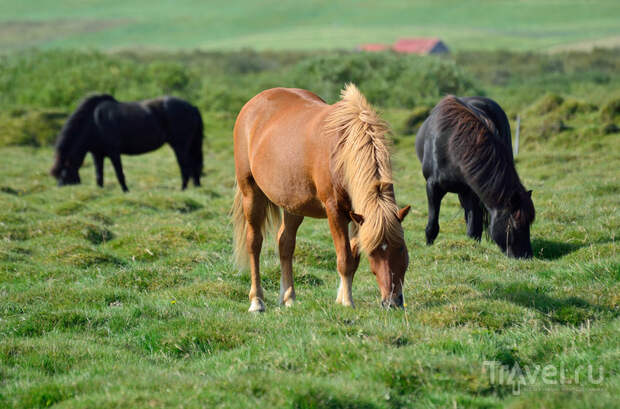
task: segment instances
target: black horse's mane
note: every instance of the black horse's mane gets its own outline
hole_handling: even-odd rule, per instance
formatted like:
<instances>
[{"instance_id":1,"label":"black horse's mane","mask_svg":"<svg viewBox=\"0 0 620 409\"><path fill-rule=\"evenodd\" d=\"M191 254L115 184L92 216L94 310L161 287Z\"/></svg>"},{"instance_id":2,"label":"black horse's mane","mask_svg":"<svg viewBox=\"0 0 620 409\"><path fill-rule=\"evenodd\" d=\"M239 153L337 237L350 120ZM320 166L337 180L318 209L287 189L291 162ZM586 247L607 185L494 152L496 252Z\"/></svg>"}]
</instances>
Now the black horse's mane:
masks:
<instances>
[{"instance_id":1,"label":"black horse's mane","mask_svg":"<svg viewBox=\"0 0 620 409\"><path fill-rule=\"evenodd\" d=\"M79 134L80 129L98 104L103 101L116 101L115 98L108 94L90 94L82 100L75 111L71 115L65 123L60 132L57 140L56 147L57 151L64 152L70 149L73 141L73 138Z\"/></svg>"},{"instance_id":2,"label":"black horse's mane","mask_svg":"<svg viewBox=\"0 0 620 409\"><path fill-rule=\"evenodd\" d=\"M515 168L511 153L508 148L496 138L497 130L492 120L482 116L485 114L476 112L455 96L449 95L442 100L435 109L438 116L440 132L450 132L448 151L455 161L459 165L468 181L475 189L483 201L493 206L509 207L515 193L522 195L526 194ZM526 207L524 217L527 220L534 220L534 212Z\"/></svg>"}]
</instances>

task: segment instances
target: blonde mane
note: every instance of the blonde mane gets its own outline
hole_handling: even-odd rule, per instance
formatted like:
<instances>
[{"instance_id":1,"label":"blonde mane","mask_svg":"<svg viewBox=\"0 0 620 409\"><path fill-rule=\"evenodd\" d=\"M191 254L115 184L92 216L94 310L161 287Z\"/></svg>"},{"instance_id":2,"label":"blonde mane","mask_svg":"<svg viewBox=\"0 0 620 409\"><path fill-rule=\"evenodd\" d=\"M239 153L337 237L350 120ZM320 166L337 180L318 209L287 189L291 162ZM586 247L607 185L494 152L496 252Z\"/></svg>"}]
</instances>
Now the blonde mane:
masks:
<instances>
[{"instance_id":1,"label":"blonde mane","mask_svg":"<svg viewBox=\"0 0 620 409\"><path fill-rule=\"evenodd\" d=\"M332 152L332 173L342 178L342 186L350 197L353 211L364 216L364 223L357 229L360 248L368 254L385 242L392 244L404 243L403 232L398 216L398 208L394 198L390 156L386 135L390 130L388 124L382 120L360 92L353 84L347 84L341 94L341 100L335 104L333 110L326 119L326 131L340 133L340 138Z\"/></svg>"}]
</instances>

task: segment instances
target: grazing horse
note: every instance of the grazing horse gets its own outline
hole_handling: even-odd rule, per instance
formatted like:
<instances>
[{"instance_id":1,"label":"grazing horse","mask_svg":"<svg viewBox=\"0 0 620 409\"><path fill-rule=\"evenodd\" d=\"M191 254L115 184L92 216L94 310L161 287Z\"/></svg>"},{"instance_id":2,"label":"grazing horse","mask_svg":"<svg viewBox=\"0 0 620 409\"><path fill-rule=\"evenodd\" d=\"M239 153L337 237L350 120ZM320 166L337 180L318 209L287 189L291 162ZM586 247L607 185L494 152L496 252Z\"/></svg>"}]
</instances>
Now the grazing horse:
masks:
<instances>
[{"instance_id":1,"label":"grazing horse","mask_svg":"<svg viewBox=\"0 0 620 409\"><path fill-rule=\"evenodd\" d=\"M447 96L438 103L421 127L416 137L416 152L422 164L422 171L425 178L428 203L428 223L426 229L427 245L432 244L439 232L438 220L441 201L447 192L457 193L461 204L464 209L468 235L479 241L483 230L483 220L490 218L489 227L490 236L509 257L528 258L532 256L530 237L530 226L536 215L530 192L525 190L516 171L513 158L509 123L504 112L493 100L481 97L461 98Z\"/></svg>"},{"instance_id":2,"label":"grazing horse","mask_svg":"<svg viewBox=\"0 0 620 409\"><path fill-rule=\"evenodd\" d=\"M186 189L190 176L199 187L203 164L202 144L203 136L203 125L201 115L197 108L183 100L169 96L136 102L120 102L106 94L95 94L85 98L64 125L59 135L56 146L56 161L50 172L57 179L60 186L80 183L79 170L87 153L91 152L94 162L98 187L103 187L103 165L104 157L109 157L123 191L128 191L121 163L121 154L137 155L158 149L167 142L174 151L181 170L182 178L182 189Z\"/></svg>"},{"instance_id":3,"label":"grazing horse","mask_svg":"<svg viewBox=\"0 0 620 409\"><path fill-rule=\"evenodd\" d=\"M330 106L312 92L300 89L277 88L263 91L248 102L239 113L234 128L234 151L237 186L232 213L235 233L235 253L238 264L251 267L250 312L265 311L264 298L260 282L259 259L264 232L268 224L274 225L282 219L277 237L281 267L280 303L290 307L295 299L292 265L297 230L304 217L327 218L337 255L337 269L341 280L336 302L346 306L353 306L352 281L360 259L360 250L367 254L381 292L382 306L403 306L402 285L409 260L401 223L409 210L409 206L399 210L395 201L389 152L386 145L387 124L381 119L354 85L349 84L342 92L340 101ZM353 225L349 237L349 222Z\"/></svg>"}]
</instances>

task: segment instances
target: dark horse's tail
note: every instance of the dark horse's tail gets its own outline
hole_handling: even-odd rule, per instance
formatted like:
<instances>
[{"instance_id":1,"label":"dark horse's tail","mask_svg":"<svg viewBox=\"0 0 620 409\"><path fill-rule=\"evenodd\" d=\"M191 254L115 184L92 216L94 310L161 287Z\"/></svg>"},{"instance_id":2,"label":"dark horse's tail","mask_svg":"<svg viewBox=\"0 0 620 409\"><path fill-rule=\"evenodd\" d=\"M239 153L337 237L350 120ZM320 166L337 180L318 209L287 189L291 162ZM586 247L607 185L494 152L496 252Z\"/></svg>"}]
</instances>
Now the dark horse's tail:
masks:
<instances>
[{"instance_id":1,"label":"dark horse's tail","mask_svg":"<svg viewBox=\"0 0 620 409\"><path fill-rule=\"evenodd\" d=\"M203 149L204 128L202 118L200 113L198 109L194 108L196 112L198 123L197 129L192 142L192 153L196 167L197 176L203 175L203 168L204 164L202 147Z\"/></svg>"}]
</instances>

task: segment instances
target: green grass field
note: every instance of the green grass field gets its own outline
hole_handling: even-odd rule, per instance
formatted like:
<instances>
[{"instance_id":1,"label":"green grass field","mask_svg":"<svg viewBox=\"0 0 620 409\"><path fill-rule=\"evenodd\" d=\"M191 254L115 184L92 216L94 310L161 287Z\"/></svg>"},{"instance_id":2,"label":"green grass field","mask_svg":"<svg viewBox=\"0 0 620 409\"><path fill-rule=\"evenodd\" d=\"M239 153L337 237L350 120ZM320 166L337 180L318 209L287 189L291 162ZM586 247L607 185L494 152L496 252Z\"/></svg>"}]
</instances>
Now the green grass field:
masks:
<instances>
[{"instance_id":1,"label":"green grass field","mask_svg":"<svg viewBox=\"0 0 620 409\"><path fill-rule=\"evenodd\" d=\"M612 46L620 44L620 4L615 0L580 1L568 0L532 0L416 1L394 0L373 2L316 0L303 2L295 1L178 1L156 2L142 0L126 1L64 1L36 0L26 1L0 0L0 51L15 50L33 46L47 48L92 47L110 49L128 48L135 49L237 49L248 47L259 49L351 49L364 42L380 42L391 43L399 37L414 36L438 36L455 50L487 49L548 50L571 47Z\"/></svg>"},{"instance_id":2,"label":"green grass field","mask_svg":"<svg viewBox=\"0 0 620 409\"><path fill-rule=\"evenodd\" d=\"M618 134L597 131L607 108L575 108L573 100L547 96L524 108L523 143L517 166L526 186L534 190L537 219L531 231L535 258L529 261L508 260L488 239L479 244L467 239L458 200L450 195L443 201L440 236L433 247L424 246L426 207L423 178L413 148L413 137L400 131L409 111L405 109L384 109L384 115L395 127L394 165L398 203L414 207L404 224L411 261L405 284L405 311L387 311L379 308L379 291L366 261L361 264L354 283L355 311L334 304L338 281L334 250L325 220L306 220L300 229L295 257L298 304L287 310L276 305L280 274L273 244L263 250L263 281L268 311L260 315L248 314L249 275L231 265L231 228L227 214L232 200L234 178L231 131L235 113L203 111L207 136L204 187L180 192L179 170L168 147L151 154L123 159L131 193L122 194L107 161L105 189L96 188L90 157L81 171L83 185L58 189L48 173L54 155L51 147L4 146L0 152L0 407L115 408L157 407L420 408L531 408L617 408L620 389L620 262L616 235L620 227L620 202ZM565 128L543 135L548 119L564 118ZM496 91L508 101L512 89L497 87ZM597 88L584 81L576 90ZM520 367L530 377L513 377Z\"/></svg>"},{"instance_id":3,"label":"green grass field","mask_svg":"<svg viewBox=\"0 0 620 409\"><path fill-rule=\"evenodd\" d=\"M535 54L528 51L581 48L600 43L613 46L620 35L620 6L616 0L577 1L297 2L230 2L0 1L0 408L21 408L349 408L620 408L620 258L617 244L620 221L620 49ZM279 264L272 237L263 246L262 267L267 313L248 314L249 274L232 265L232 228L229 218L234 182L232 127L239 108L256 92L277 85L306 87L333 103L346 80L356 82L393 127L393 161L397 202L413 208L404 225L411 261L404 287L406 309L389 311L379 308L379 289L364 258L356 275L353 291L356 310L335 305L338 282L335 254L326 220L306 219L300 228L295 255L296 305L287 309L278 307ZM526 187L532 190L538 217L532 227L533 260L508 260L488 238L478 244L466 237L462 211L454 194L444 198L439 238L432 247L425 246L426 202L424 182L414 150L414 133L421 117L445 93L483 93L499 101L512 120L521 116L521 146L516 165ZM203 187L181 191L179 169L169 147L138 157L122 157L130 193L123 194L107 160L104 189L96 188L90 156L81 170L82 186L58 188L50 175L55 134L83 95L91 91L108 92L126 101L173 93L198 105L205 121L205 172ZM362 41L391 41L404 35L438 35L458 52L441 58L316 51L320 49L351 48ZM194 52L190 49L227 50L246 47L295 51Z\"/></svg>"}]
</instances>

